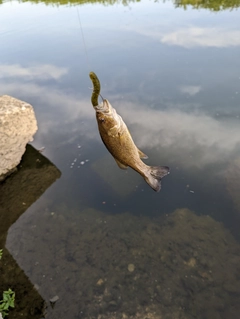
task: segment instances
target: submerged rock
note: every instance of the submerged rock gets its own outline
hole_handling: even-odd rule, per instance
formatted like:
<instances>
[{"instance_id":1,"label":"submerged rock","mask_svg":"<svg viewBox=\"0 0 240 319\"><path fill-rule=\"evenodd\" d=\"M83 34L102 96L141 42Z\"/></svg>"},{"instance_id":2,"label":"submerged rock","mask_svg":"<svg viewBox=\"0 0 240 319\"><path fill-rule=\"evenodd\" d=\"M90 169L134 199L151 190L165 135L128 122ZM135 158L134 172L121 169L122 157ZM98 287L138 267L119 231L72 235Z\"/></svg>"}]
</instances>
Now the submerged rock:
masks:
<instances>
[{"instance_id":1,"label":"submerged rock","mask_svg":"<svg viewBox=\"0 0 240 319\"><path fill-rule=\"evenodd\" d=\"M135 268L134 264L129 264L128 266L128 270L129 272L133 272L135 269Z\"/></svg>"},{"instance_id":2,"label":"submerged rock","mask_svg":"<svg viewBox=\"0 0 240 319\"><path fill-rule=\"evenodd\" d=\"M32 280L38 284L45 299L51 297L56 290L64 302L59 301L54 311L54 318L68 318L71 309L71 316L87 319L194 319L198 318L239 319L240 307L240 246L222 224L207 216L198 216L187 209L179 209L168 216L153 221L146 217L136 217L127 213L113 216L91 209L75 211L60 205L53 216L50 211L39 210L35 212L24 227L16 226L8 236L15 257ZM41 259L41 267L34 266L33 261ZM46 272L52 280L49 288L49 280L42 277ZM36 228L30 227L37 224Z\"/></svg>"},{"instance_id":3,"label":"submerged rock","mask_svg":"<svg viewBox=\"0 0 240 319\"><path fill-rule=\"evenodd\" d=\"M36 282L31 282L28 277L14 259L5 247L6 239L8 232L11 227L19 218L24 217L24 213L51 185L55 180L61 176L61 172L45 157L30 145L28 144L17 171L10 176L2 183L0 183L0 249L3 249L3 256L0 262L0 301L2 298L2 292L10 288L16 293L15 307L10 310L8 319L17 319L21 318L28 319L39 319L44 317L45 309L46 305L40 294L40 285ZM38 267L41 262L42 258L34 261L34 267ZM51 297L55 295L53 291ZM36 227L32 225L33 229Z\"/></svg>"},{"instance_id":4,"label":"submerged rock","mask_svg":"<svg viewBox=\"0 0 240 319\"><path fill-rule=\"evenodd\" d=\"M7 95L0 96L0 165L0 181L5 179L6 176L12 173L20 162L23 155L25 151L26 145L29 141L32 141L33 137L37 130L37 123L34 112L33 108L30 104Z\"/></svg>"},{"instance_id":5,"label":"submerged rock","mask_svg":"<svg viewBox=\"0 0 240 319\"><path fill-rule=\"evenodd\" d=\"M227 189L230 196L231 197L236 208L239 212L240 214L240 198L239 194L240 186L240 157L236 159L235 160L235 161L230 164L227 169L226 174L226 179Z\"/></svg>"}]
</instances>

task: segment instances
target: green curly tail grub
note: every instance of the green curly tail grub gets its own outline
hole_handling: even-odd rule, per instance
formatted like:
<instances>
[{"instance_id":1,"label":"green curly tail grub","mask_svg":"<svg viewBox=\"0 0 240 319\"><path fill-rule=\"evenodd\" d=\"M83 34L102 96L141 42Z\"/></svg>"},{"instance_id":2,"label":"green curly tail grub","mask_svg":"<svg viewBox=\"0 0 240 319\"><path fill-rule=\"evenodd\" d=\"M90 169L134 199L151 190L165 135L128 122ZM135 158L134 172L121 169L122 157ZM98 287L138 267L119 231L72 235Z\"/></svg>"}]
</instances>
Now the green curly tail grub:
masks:
<instances>
[{"instance_id":1,"label":"green curly tail grub","mask_svg":"<svg viewBox=\"0 0 240 319\"><path fill-rule=\"evenodd\" d=\"M100 82L97 76L94 72L90 72L89 75L90 78L93 84L93 92L91 98L91 100L93 107L98 106L98 97L100 94L100 88L101 90Z\"/></svg>"}]
</instances>

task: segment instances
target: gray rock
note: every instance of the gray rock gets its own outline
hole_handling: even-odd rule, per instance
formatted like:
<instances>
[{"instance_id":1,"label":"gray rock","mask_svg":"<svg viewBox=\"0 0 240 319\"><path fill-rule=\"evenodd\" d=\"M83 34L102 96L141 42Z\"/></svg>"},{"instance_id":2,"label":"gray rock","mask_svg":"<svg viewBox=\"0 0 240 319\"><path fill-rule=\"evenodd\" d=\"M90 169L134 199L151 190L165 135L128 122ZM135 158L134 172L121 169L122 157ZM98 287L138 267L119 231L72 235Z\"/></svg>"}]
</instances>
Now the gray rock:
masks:
<instances>
[{"instance_id":1,"label":"gray rock","mask_svg":"<svg viewBox=\"0 0 240 319\"><path fill-rule=\"evenodd\" d=\"M37 130L37 123L33 108L31 105L25 102L6 95L2 95L4 96L0 96L0 181L4 179L8 175L12 173L20 162L23 154L24 154L27 143L33 140L33 136Z\"/></svg>"}]
</instances>

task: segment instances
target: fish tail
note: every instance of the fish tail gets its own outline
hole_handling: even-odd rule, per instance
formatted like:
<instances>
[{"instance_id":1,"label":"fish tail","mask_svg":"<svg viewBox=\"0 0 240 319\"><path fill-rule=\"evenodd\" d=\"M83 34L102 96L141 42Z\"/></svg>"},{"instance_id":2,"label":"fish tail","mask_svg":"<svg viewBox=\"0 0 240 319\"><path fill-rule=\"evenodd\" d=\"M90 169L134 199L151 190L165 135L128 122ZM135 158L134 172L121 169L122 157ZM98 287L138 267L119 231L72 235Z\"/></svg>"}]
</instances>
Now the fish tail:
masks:
<instances>
[{"instance_id":1,"label":"fish tail","mask_svg":"<svg viewBox=\"0 0 240 319\"><path fill-rule=\"evenodd\" d=\"M169 167L165 166L149 166L149 168L148 172L144 177L145 181L149 184L151 188L157 192L159 192L161 188L161 179L165 176L170 173L170 171Z\"/></svg>"}]
</instances>

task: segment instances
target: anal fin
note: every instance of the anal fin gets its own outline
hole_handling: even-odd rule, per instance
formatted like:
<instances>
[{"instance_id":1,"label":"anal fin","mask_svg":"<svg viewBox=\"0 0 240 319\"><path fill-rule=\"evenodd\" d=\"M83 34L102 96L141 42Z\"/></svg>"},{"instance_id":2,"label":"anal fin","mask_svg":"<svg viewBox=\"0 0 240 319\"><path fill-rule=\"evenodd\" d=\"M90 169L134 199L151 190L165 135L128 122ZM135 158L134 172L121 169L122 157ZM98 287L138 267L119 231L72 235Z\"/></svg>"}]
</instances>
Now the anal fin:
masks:
<instances>
[{"instance_id":1,"label":"anal fin","mask_svg":"<svg viewBox=\"0 0 240 319\"><path fill-rule=\"evenodd\" d=\"M119 167L119 168L123 169L127 169L128 166L125 165L115 158L114 158L116 162Z\"/></svg>"},{"instance_id":2,"label":"anal fin","mask_svg":"<svg viewBox=\"0 0 240 319\"><path fill-rule=\"evenodd\" d=\"M146 159L149 157L147 155L140 150L138 148L139 157L142 159Z\"/></svg>"}]
</instances>

